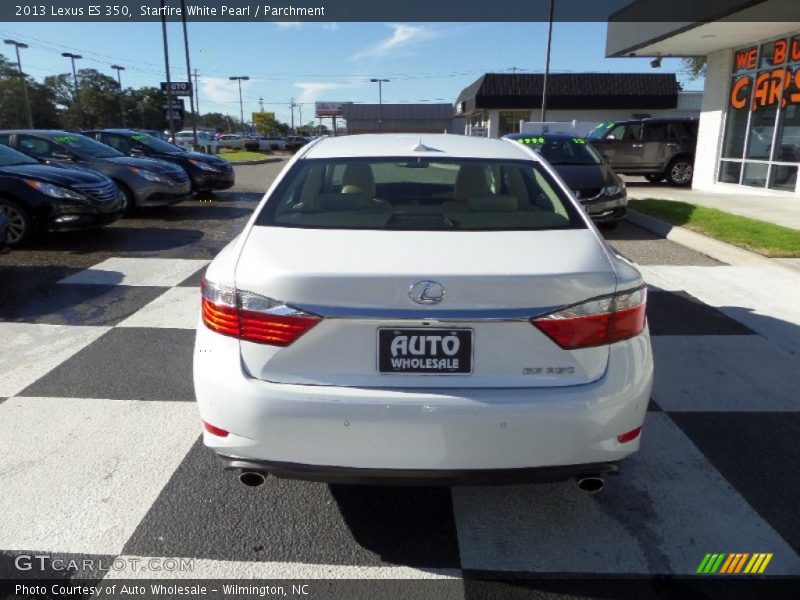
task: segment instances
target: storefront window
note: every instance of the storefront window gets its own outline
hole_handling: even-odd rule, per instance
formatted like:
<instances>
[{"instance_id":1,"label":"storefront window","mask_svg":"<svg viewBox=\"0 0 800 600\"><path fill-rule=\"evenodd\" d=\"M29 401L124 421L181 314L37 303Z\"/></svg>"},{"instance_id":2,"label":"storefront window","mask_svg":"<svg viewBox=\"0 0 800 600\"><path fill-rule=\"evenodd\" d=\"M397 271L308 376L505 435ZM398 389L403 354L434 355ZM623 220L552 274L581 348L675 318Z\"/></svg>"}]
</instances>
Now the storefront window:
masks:
<instances>
[{"instance_id":1,"label":"storefront window","mask_svg":"<svg viewBox=\"0 0 800 600\"><path fill-rule=\"evenodd\" d=\"M732 77L718 172L718 181L793 192L797 189L798 167L800 160L800 33L791 37L781 38L737 50L734 54Z\"/></svg>"},{"instance_id":2,"label":"storefront window","mask_svg":"<svg viewBox=\"0 0 800 600\"><path fill-rule=\"evenodd\" d=\"M488 135L488 124L486 120L485 114L483 112L469 116L467 122L467 135L484 137Z\"/></svg>"},{"instance_id":3,"label":"storefront window","mask_svg":"<svg viewBox=\"0 0 800 600\"><path fill-rule=\"evenodd\" d=\"M724 159L721 163L719 175L719 181L727 183L731 183L738 184L740 180L742 162L724 161Z\"/></svg>"},{"instance_id":4,"label":"storefront window","mask_svg":"<svg viewBox=\"0 0 800 600\"><path fill-rule=\"evenodd\" d=\"M501 137L507 134L520 132L520 121L528 121L530 118L530 111L500 111L499 116L499 133Z\"/></svg>"},{"instance_id":5,"label":"storefront window","mask_svg":"<svg viewBox=\"0 0 800 600\"><path fill-rule=\"evenodd\" d=\"M752 84L752 78L746 76L733 81L727 120L723 142L722 153L722 158L742 158L743 154L750 110L750 96Z\"/></svg>"}]
</instances>

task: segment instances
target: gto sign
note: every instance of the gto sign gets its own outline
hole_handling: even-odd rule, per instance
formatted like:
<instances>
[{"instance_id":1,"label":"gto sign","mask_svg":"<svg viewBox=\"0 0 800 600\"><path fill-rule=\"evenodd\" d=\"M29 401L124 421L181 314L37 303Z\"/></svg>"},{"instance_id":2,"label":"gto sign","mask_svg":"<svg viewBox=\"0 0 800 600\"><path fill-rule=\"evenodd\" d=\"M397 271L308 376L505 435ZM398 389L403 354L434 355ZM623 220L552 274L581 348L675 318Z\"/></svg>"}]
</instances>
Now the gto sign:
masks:
<instances>
[{"instance_id":1,"label":"gto sign","mask_svg":"<svg viewBox=\"0 0 800 600\"><path fill-rule=\"evenodd\" d=\"M737 110L745 109L749 101L752 112L762 108L777 106L784 107L788 104L800 104L800 65L780 66L787 62L800 62L800 37L795 37L790 40L782 39L761 47L769 50L765 53L762 48L761 64L771 69L758 72L755 76L751 74L739 76L733 83L730 96L730 106ZM736 52L734 66L736 71L755 69L757 65L757 48L753 47Z\"/></svg>"}]
</instances>

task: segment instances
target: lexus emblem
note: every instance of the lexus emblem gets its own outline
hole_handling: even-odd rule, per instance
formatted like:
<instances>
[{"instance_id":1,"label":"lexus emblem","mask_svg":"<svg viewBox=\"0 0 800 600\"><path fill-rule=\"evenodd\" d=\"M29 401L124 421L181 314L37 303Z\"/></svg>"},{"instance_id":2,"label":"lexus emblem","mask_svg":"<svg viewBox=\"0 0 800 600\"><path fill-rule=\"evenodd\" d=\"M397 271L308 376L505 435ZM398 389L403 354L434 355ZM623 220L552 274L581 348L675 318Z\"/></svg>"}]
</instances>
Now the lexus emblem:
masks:
<instances>
[{"instance_id":1,"label":"lexus emblem","mask_svg":"<svg viewBox=\"0 0 800 600\"><path fill-rule=\"evenodd\" d=\"M427 305L439 304L444 298L445 294L445 288L440 284L433 281L420 281L412 286L409 291L409 296L412 301L418 304Z\"/></svg>"}]
</instances>

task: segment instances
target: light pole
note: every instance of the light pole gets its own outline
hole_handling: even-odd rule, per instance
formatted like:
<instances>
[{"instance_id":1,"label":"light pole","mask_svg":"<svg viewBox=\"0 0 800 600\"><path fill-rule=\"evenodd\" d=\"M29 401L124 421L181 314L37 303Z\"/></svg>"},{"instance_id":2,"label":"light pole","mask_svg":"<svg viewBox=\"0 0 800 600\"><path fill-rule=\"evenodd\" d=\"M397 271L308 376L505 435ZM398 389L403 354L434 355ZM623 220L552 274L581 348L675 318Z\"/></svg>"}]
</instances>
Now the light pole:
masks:
<instances>
[{"instance_id":1,"label":"light pole","mask_svg":"<svg viewBox=\"0 0 800 600\"><path fill-rule=\"evenodd\" d=\"M546 61L543 79L542 104L541 109L541 116L540 120L545 123L546 119L547 107L547 89L550 66L551 46L552 38L553 22L554 4L555 0L550 0L549 9L549 19L547 44L546 55Z\"/></svg>"},{"instance_id":2,"label":"light pole","mask_svg":"<svg viewBox=\"0 0 800 600\"><path fill-rule=\"evenodd\" d=\"M240 106L240 114L242 130L242 136L245 137L245 127L243 113L243 107L241 81L247 81L250 79L249 76L230 76L229 79L238 81L238 86Z\"/></svg>"},{"instance_id":3,"label":"light pole","mask_svg":"<svg viewBox=\"0 0 800 600\"><path fill-rule=\"evenodd\" d=\"M119 98L121 114L122 123L122 127L126 129L126 122L124 102L123 98L124 94L122 85L121 80L121 71L126 69L125 67L118 65L111 65L111 68L117 71L117 75L119 88Z\"/></svg>"},{"instance_id":4,"label":"light pole","mask_svg":"<svg viewBox=\"0 0 800 600\"><path fill-rule=\"evenodd\" d=\"M378 119L378 130L382 129L382 84L390 82L391 81L387 79L383 79L373 78L369 81L373 83L378 83L379 91Z\"/></svg>"},{"instance_id":5,"label":"light pole","mask_svg":"<svg viewBox=\"0 0 800 600\"><path fill-rule=\"evenodd\" d=\"M64 52L62 56L70 59L71 61L74 83L75 102L77 107L79 118L84 127L86 124L83 115L82 109L79 96L79 89L76 69L75 64L75 60L82 59L82 56L74 53Z\"/></svg>"},{"instance_id":6,"label":"light pole","mask_svg":"<svg viewBox=\"0 0 800 600\"><path fill-rule=\"evenodd\" d=\"M192 117L192 127L194 140L197 140L197 115L195 111L195 99L192 90L191 80L192 74L190 59L188 35L186 16L187 12L185 0L181 0L181 9L183 34L184 38L185 54L187 73L190 91L189 97L190 101L190 109Z\"/></svg>"},{"instance_id":7,"label":"light pole","mask_svg":"<svg viewBox=\"0 0 800 600\"><path fill-rule=\"evenodd\" d=\"M31 108L24 74L22 69L19 49L25 49L29 47L27 44L22 43L9 39L5 39L4 44L15 46L20 81L22 86L27 118L28 126L31 130L33 127L33 122Z\"/></svg>"}]
</instances>

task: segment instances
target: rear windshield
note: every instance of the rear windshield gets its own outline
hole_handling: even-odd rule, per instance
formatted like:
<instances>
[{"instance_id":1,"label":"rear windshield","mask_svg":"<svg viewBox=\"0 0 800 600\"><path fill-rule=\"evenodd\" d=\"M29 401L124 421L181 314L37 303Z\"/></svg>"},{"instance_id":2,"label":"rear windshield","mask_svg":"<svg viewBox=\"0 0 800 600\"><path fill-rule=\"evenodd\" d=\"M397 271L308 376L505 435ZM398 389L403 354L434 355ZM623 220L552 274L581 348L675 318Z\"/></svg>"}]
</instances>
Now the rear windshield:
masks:
<instances>
[{"instance_id":1,"label":"rear windshield","mask_svg":"<svg viewBox=\"0 0 800 600\"><path fill-rule=\"evenodd\" d=\"M584 228L585 224L555 183L539 164L532 161L451 160L422 158L368 159L349 159L301 160L284 179L258 216L256 225L330 229L463 230L526 230Z\"/></svg>"}]
</instances>

